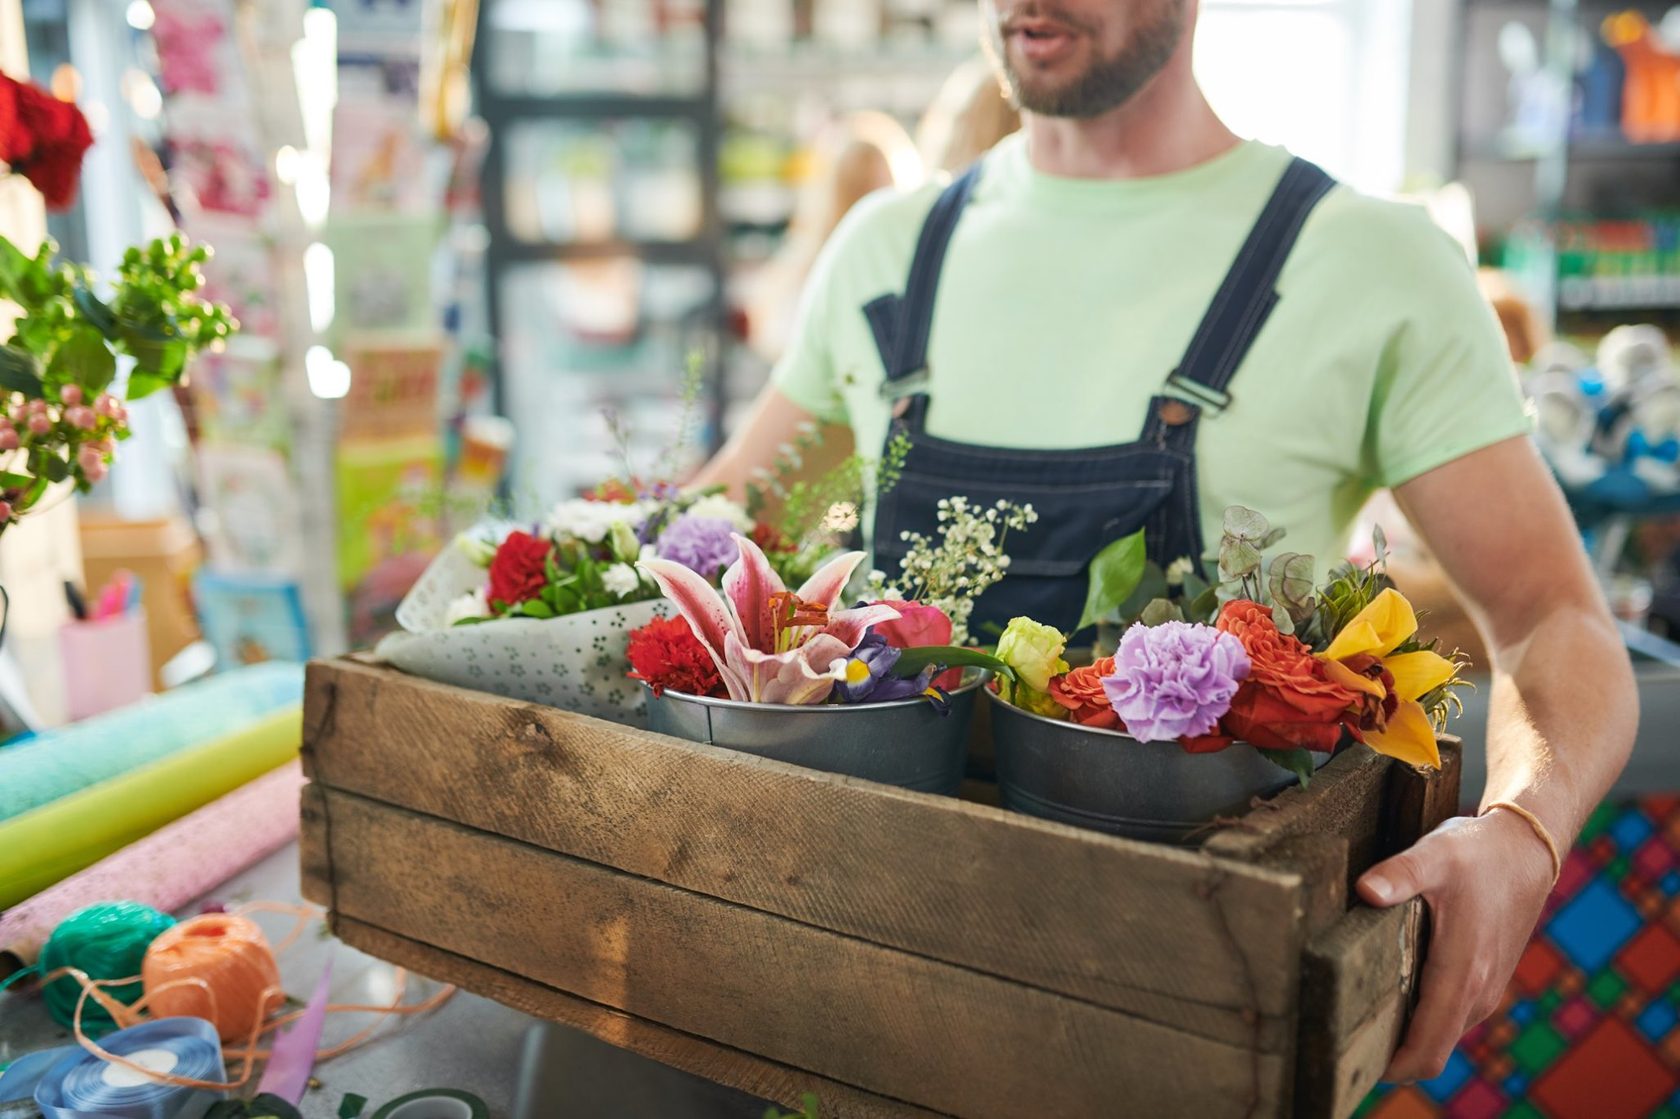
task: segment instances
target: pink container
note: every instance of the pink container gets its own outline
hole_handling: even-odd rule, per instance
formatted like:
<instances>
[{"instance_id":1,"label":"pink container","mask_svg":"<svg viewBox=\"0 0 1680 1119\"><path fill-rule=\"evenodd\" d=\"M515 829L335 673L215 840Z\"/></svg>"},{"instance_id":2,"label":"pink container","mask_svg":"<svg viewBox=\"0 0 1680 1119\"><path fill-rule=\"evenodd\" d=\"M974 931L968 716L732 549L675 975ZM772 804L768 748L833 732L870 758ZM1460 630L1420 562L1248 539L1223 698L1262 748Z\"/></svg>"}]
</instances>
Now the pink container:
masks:
<instances>
[{"instance_id":1,"label":"pink container","mask_svg":"<svg viewBox=\"0 0 1680 1119\"><path fill-rule=\"evenodd\" d=\"M70 621L60 631L60 646L66 714L69 720L77 721L134 703L151 693L150 647L145 611L140 607L129 613L97 621Z\"/></svg>"}]
</instances>

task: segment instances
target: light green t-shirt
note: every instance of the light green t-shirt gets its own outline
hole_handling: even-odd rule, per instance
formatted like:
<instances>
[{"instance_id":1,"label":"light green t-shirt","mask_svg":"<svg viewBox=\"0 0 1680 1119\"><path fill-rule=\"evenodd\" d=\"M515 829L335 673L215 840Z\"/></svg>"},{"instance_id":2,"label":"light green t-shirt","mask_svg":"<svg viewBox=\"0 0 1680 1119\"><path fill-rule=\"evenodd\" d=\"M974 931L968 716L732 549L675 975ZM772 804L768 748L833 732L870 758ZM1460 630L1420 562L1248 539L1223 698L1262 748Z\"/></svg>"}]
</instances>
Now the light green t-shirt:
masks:
<instances>
[{"instance_id":1,"label":"light green t-shirt","mask_svg":"<svg viewBox=\"0 0 1680 1119\"><path fill-rule=\"evenodd\" d=\"M1181 358L1201 316L1291 157L1282 149L1250 141L1187 171L1137 180L1071 180L1034 171L1018 134L994 148L950 244L939 285L929 348L929 433L963 442L1014 448L1076 448L1134 441L1141 432L1148 403ZM1318 556L1321 570L1346 553L1351 522L1369 494L1530 429L1500 331L1464 255L1419 207L1371 199L1339 185L1311 213L1278 282L1281 299L1228 388L1234 401L1223 413L1202 418L1196 445L1204 538L1212 549L1227 505L1248 505L1289 530L1288 548ZM851 424L860 450L882 447L891 409L878 392L885 373L861 306L881 294L902 292L919 227L941 187L931 183L912 193L872 195L848 214L813 269L791 349L777 369L773 381L790 400L824 419Z\"/></svg>"}]
</instances>

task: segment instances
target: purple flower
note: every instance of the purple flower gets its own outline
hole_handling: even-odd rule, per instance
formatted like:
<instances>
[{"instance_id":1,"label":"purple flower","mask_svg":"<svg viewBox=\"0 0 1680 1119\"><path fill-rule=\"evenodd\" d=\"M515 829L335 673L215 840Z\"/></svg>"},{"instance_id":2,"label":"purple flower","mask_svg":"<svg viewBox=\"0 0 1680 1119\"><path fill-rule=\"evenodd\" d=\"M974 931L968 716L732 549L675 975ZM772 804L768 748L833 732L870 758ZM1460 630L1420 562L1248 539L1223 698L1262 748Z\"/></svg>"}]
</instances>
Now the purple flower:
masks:
<instances>
[{"instance_id":1,"label":"purple flower","mask_svg":"<svg viewBox=\"0 0 1680 1119\"><path fill-rule=\"evenodd\" d=\"M844 661L841 677L835 686L835 694L845 704L882 703L913 698L930 693L929 685L936 670L931 666L914 677L898 677L892 672L902 654L901 650L889 644L885 637L872 630L860 643L852 655Z\"/></svg>"},{"instance_id":2,"label":"purple flower","mask_svg":"<svg viewBox=\"0 0 1680 1119\"><path fill-rule=\"evenodd\" d=\"M1104 690L1129 733L1142 742L1169 742L1212 733L1229 709L1240 682L1248 676L1252 664L1238 637L1211 627L1174 621L1153 627L1134 625L1125 632L1115 656L1115 672L1102 680Z\"/></svg>"},{"instance_id":3,"label":"purple flower","mask_svg":"<svg viewBox=\"0 0 1680 1119\"><path fill-rule=\"evenodd\" d=\"M720 573L739 557L739 549L731 535L736 531L734 524L722 519L684 515L675 520L660 533L655 547L658 557L675 562L711 581L716 581Z\"/></svg>"}]
</instances>

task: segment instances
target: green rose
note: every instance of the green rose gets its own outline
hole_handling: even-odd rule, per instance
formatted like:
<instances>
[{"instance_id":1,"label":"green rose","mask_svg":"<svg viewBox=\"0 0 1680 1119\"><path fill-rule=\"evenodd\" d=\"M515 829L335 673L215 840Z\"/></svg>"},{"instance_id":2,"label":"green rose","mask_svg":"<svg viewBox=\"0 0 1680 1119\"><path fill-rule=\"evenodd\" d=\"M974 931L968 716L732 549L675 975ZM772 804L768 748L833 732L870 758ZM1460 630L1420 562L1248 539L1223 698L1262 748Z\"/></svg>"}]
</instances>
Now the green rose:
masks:
<instances>
[{"instance_id":1,"label":"green rose","mask_svg":"<svg viewBox=\"0 0 1680 1119\"><path fill-rule=\"evenodd\" d=\"M1069 667L1063 656L1067 639L1059 630L1024 617L1013 618L997 642L996 656L1016 672L1019 684L1012 688L1006 681L1001 685L1006 699L1015 705L1036 713L1052 716L1063 714L1063 710L1048 694L1049 679L1067 672Z\"/></svg>"}]
</instances>

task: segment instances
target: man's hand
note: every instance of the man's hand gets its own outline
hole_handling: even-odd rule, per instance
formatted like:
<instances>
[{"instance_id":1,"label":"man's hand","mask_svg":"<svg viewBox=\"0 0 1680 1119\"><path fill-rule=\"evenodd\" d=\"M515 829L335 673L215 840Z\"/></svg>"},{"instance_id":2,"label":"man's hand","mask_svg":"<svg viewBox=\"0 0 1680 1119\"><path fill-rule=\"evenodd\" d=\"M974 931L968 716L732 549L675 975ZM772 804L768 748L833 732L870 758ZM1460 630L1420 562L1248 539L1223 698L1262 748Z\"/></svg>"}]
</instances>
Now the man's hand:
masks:
<instances>
[{"instance_id":1,"label":"man's hand","mask_svg":"<svg viewBox=\"0 0 1680 1119\"><path fill-rule=\"evenodd\" d=\"M1459 1037L1498 1008L1507 983L1528 941L1552 885L1552 861L1541 839L1514 813L1498 809L1487 816L1451 818L1408 850L1373 867L1360 878L1357 891L1370 904L1385 908L1422 895L1431 913L1431 931L1418 1003L1401 1049L1395 1054L1383 1079L1390 1081L1429 1079L1441 1073Z\"/></svg>"}]
</instances>

